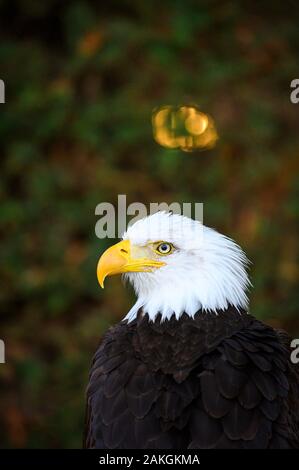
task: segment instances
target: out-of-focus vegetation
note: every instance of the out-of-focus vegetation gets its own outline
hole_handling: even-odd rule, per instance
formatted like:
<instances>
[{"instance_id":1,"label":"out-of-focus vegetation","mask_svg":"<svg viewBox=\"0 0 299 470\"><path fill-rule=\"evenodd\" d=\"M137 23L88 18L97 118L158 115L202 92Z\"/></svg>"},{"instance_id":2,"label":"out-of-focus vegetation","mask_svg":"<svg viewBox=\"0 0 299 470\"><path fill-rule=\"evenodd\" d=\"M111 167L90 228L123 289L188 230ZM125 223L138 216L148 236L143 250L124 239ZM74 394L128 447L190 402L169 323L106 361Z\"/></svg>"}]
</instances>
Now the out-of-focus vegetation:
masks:
<instances>
[{"instance_id":1,"label":"out-of-focus vegetation","mask_svg":"<svg viewBox=\"0 0 299 470\"><path fill-rule=\"evenodd\" d=\"M0 441L2 447L80 447L84 412L84 394L91 357L103 332L124 315L133 299L117 278L111 278L102 292L97 284L95 270L99 254L111 241L97 239L94 233L96 204L103 201L116 203L118 194L127 194L127 201L154 202L161 201L204 202L204 222L237 239L252 260L251 275L254 286L251 296L251 308L255 315L287 330L294 336L299 334L298 301L299 138L298 129L299 105L290 104L290 81L298 76L298 52L299 48L298 5L292 1L278 2L154 1L45 1L1 0L0 5L0 77L6 83L6 103L0 106L1 172L0 195L1 264L1 323L0 336L6 343L6 365L0 365ZM194 103L214 118L220 140L213 150L190 153L165 149L153 140L150 115L156 106Z\"/></svg>"}]
</instances>

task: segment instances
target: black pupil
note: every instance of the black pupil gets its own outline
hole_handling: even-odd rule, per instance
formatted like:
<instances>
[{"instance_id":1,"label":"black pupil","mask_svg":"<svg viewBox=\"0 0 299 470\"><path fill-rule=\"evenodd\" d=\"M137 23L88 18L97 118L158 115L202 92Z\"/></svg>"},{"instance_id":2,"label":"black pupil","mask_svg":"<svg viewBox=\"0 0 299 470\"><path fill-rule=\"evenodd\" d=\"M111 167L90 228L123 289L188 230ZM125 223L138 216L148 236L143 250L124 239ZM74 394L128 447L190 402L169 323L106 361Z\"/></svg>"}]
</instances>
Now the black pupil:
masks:
<instances>
[{"instance_id":1,"label":"black pupil","mask_svg":"<svg viewBox=\"0 0 299 470\"><path fill-rule=\"evenodd\" d=\"M163 244L160 246L160 250L163 251L168 251L169 246L167 244Z\"/></svg>"}]
</instances>

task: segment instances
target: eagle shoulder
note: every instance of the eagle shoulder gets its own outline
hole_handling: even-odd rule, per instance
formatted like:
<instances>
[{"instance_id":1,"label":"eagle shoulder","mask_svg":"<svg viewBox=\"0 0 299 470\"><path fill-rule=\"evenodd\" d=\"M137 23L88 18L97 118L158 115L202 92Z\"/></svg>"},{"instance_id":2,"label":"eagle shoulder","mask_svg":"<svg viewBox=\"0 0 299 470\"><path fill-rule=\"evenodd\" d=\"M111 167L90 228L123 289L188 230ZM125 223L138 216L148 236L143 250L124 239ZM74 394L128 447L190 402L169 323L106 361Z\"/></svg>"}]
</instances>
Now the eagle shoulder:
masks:
<instances>
[{"instance_id":1,"label":"eagle shoulder","mask_svg":"<svg viewBox=\"0 0 299 470\"><path fill-rule=\"evenodd\" d=\"M109 449L117 448L168 449L191 448L285 448L298 446L298 416L294 415L294 408L298 408L298 378L289 362L289 351L286 338L271 328L247 315L232 314L210 318L198 313L194 321L188 317L166 323L149 322L144 316L130 323L123 322L108 331L94 356L87 393L86 432L85 446Z\"/></svg>"}]
</instances>

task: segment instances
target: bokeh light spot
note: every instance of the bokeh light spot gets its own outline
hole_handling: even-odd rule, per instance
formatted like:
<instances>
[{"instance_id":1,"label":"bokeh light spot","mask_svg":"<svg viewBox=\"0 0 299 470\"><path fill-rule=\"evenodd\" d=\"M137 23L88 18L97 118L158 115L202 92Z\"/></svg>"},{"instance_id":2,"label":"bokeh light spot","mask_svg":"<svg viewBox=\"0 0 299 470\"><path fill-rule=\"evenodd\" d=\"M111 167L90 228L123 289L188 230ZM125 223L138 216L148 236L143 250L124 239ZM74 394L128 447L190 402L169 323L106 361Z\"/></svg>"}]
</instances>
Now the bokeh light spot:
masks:
<instances>
[{"instance_id":1,"label":"bokeh light spot","mask_svg":"<svg viewBox=\"0 0 299 470\"><path fill-rule=\"evenodd\" d=\"M189 106L186 105L182 106L164 106L154 109L152 116L153 135L156 142L160 145L167 148L179 148L183 151L189 152L197 150L211 149L215 144L218 139L218 134L212 118L201 111L195 105Z\"/></svg>"}]
</instances>

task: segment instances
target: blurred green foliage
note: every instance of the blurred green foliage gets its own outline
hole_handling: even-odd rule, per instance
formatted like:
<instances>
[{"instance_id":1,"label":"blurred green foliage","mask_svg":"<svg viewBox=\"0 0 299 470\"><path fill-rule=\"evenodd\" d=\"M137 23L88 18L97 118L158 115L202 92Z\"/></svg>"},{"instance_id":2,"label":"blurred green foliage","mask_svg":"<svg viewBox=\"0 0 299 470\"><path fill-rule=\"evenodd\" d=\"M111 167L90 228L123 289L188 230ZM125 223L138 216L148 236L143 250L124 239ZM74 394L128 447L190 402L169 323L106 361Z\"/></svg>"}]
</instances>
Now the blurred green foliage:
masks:
<instances>
[{"instance_id":1,"label":"blurred green foliage","mask_svg":"<svg viewBox=\"0 0 299 470\"><path fill-rule=\"evenodd\" d=\"M110 2L0 0L0 77L6 83L6 104L0 105L1 177L0 181L1 279L1 337L6 343L6 364L0 366L0 441L2 447L80 447L84 417L84 393L92 355L103 332L122 317L132 301L132 294L125 290L118 279L110 279L104 292L99 290L95 275L96 262L101 252L111 241L97 239L94 233L96 204L103 201L116 203L118 194L127 194L128 202L186 201L204 202L204 222L237 239L252 260L251 275L254 287L251 293L251 312L276 326L284 327L294 336L299 333L298 308L298 277L299 161L298 106L289 103L290 81L298 76L299 31L297 21L298 5L294 1L236 2L199 1L194 0L154 2L108 0ZM214 118L221 139L214 150L189 154L160 148L152 139L151 112L157 105L195 103Z\"/></svg>"}]
</instances>

